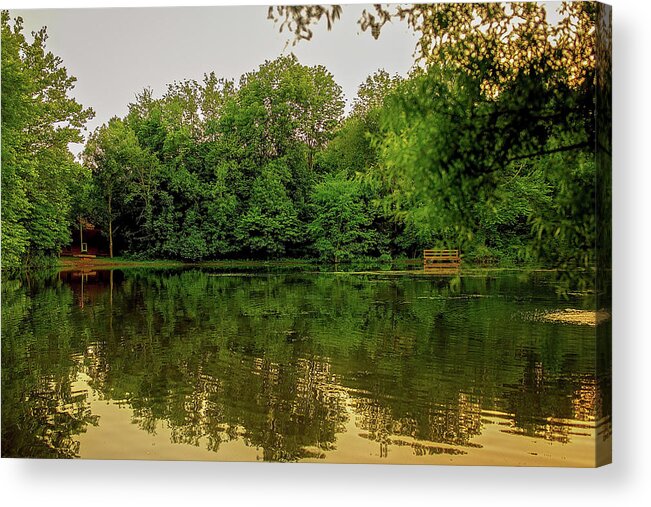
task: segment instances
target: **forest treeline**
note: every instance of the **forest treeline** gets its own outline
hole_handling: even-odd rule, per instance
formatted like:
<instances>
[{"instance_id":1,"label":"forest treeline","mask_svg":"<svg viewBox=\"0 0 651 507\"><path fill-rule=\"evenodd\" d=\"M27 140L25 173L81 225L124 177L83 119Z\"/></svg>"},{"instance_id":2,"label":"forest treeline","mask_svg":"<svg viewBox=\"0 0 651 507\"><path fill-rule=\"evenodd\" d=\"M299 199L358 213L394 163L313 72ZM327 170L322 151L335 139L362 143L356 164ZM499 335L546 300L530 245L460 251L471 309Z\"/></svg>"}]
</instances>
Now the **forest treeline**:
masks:
<instances>
[{"instance_id":1,"label":"forest treeline","mask_svg":"<svg viewBox=\"0 0 651 507\"><path fill-rule=\"evenodd\" d=\"M599 13L594 3L569 4L565 23L553 27L540 19L542 5L513 3L511 9L469 4L442 4L425 14L450 36L435 42L421 26L420 53L410 74L405 79L379 70L362 83L348 113L337 79L322 66L303 66L294 55L281 56L234 81L209 73L201 81L187 80L170 84L159 98L149 88L137 94L125 117L115 117L89 135L79 163L71 155L67 143L81 141L82 127L94 115L69 96L74 83L59 58L46 51L44 29L29 40L22 34L22 22L2 13L2 266L36 263L56 256L72 239L72 233L81 218L102 228L113 255L193 261L224 259L317 258L325 262L341 262L362 257L418 257L425 247L461 248L466 260L588 267L594 265L596 148L595 103L597 80L595 27ZM526 21L513 27L519 36L507 45L502 28L515 17ZM480 34L469 20L480 16L489 27Z\"/></svg>"}]
</instances>

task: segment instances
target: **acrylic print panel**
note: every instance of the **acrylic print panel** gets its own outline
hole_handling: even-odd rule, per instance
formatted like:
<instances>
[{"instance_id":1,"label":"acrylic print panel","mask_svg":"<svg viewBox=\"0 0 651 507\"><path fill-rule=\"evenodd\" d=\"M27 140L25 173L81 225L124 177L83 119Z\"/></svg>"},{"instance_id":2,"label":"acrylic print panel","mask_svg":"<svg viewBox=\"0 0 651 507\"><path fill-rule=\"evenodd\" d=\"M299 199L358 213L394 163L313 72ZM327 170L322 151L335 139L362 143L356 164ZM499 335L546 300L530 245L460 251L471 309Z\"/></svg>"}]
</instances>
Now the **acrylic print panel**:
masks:
<instances>
[{"instance_id":1,"label":"acrylic print panel","mask_svg":"<svg viewBox=\"0 0 651 507\"><path fill-rule=\"evenodd\" d=\"M611 461L610 134L611 8L595 2L349 6L16 10L2 13L2 457L12 457L594 467Z\"/></svg>"}]
</instances>

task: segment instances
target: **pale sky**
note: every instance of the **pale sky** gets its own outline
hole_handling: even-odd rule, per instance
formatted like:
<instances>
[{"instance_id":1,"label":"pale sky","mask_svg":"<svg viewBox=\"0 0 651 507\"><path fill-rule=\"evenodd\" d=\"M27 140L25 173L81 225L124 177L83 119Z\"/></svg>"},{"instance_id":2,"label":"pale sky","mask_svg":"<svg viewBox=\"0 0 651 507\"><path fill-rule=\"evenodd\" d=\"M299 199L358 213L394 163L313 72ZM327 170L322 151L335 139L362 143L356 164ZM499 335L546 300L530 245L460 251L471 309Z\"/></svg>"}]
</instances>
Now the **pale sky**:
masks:
<instances>
[{"instance_id":1,"label":"pale sky","mask_svg":"<svg viewBox=\"0 0 651 507\"><path fill-rule=\"evenodd\" d=\"M379 39L375 41L368 32L362 32L357 23L364 5L345 5L341 19L336 22L332 31L328 32L324 23L316 29L312 41L301 41L293 47L288 32L280 33L273 21L267 19L267 7L244 6L236 7L178 7L142 8L10 10L11 17L20 15L24 20L26 34L45 25L49 36L46 47L62 59L69 74L78 78L73 94L80 103L95 110L96 116L88 125L89 131L114 116L124 116L136 94L149 85L157 97L164 92L168 83L188 78L200 81L205 73L214 71L218 77L239 79L240 75L255 69L266 60L293 52L304 65L324 65L343 89L349 108L359 86L368 75L381 68L392 74L406 75L412 65L416 38L404 23L398 22L385 26Z\"/></svg>"}]
</instances>

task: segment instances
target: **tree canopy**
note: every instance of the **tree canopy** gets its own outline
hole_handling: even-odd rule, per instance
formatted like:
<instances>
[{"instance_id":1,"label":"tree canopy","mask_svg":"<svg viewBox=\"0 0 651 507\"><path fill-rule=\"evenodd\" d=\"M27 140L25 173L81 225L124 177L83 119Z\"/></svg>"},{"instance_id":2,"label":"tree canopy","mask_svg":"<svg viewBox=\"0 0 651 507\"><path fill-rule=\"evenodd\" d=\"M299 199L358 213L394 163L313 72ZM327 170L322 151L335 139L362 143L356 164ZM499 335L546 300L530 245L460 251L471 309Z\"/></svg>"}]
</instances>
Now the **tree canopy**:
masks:
<instances>
[{"instance_id":1,"label":"tree canopy","mask_svg":"<svg viewBox=\"0 0 651 507\"><path fill-rule=\"evenodd\" d=\"M91 108L85 108L69 95L74 86L75 78L68 75L61 59L46 50L47 34L45 28L33 33L30 41L23 32L22 18L11 19L7 11L1 11L2 55L2 265L9 266L35 262L45 257L55 255L70 241L69 223L74 193L83 182L85 175L83 169L74 159L68 148L69 143L82 141L82 127L94 114Z\"/></svg>"},{"instance_id":2,"label":"tree canopy","mask_svg":"<svg viewBox=\"0 0 651 507\"><path fill-rule=\"evenodd\" d=\"M394 95L382 120L381 132L372 136L380 157L376 174L396 185L389 195L398 216L445 233L452 243L467 247L487 236L480 223L503 207L505 188L537 183L524 193L554 203L550 206L534 206L522 217L529 226L528 255L550 259L567 266L588 266L594 263L595 220L594 215L596 166L595 151L609 153L608 135L597 131L609 124L609 70L610 20L601 6L590 2L561 2L555 10L551 4L527 2L502 3L446 3L403 5L376 5L362 13L358 24L377 39L387 22L404 21L418 36L414 74ZM294 42L312 38L310 27L327 14L329 26L343 13L340 7L295 6L270 8L269 16L294 34ZM595 116L595 100L604 107L599 109L600 121ZM488 206L484 214L477 207Z\"/></svg>"}]
</instances>

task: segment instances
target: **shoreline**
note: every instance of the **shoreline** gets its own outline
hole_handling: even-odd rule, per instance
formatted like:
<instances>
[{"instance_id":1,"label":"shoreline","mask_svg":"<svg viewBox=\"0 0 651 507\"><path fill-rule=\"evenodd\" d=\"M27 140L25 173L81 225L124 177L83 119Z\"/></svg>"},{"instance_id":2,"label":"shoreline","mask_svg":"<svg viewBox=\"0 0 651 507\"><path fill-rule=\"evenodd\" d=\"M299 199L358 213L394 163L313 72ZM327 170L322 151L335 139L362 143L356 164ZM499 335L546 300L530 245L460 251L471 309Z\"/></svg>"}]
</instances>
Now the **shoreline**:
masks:
<instances>
[{"instance_id":1,"label":"shoreline","mask_svg":"<svg viewBox=\"0 0 651 507\"><path fill-rule=\"evenodd\" d=\"M334 269L317 272L326 273L356 275L366 275L409 276L418 275L437 276L476 275L510 271L533 272L558 272L563 270L556 268L548 268L537 266L481 266L470 264L463 266L457 271L448 271L436 273L425 272L421 269L399 269L401 267L422 265L422 259L404 259L391 261L392 267L397 265L398 269L361 269L339 270L332 264L320 263L314 259L254 260L222 260L191 262L168 260L135 260L116 258L99 258L85 259L70 257L60 257L54 267L61 271L93 269L147 268L222 267L248 267L252 266L287 267L310 266L314 267L328 265ZM369 259L368 264L383 264ZM344 264L344 266L353 266L354 262ZM361 260L357 262L363 265L365 261Z\"/></svg>"}]
</instances>

